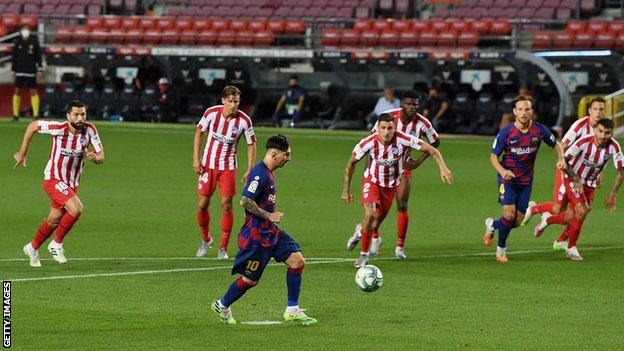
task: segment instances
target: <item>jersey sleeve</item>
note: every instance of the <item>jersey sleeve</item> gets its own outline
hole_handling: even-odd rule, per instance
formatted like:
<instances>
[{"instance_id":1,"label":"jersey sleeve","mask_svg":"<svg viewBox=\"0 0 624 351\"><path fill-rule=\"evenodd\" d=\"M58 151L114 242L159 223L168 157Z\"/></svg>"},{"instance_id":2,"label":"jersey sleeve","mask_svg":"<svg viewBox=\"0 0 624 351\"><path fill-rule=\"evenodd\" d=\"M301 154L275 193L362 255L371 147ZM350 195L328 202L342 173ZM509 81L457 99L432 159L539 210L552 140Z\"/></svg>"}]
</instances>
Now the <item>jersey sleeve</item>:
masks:
<instances>
[{"instance_id":1,"label":"jersey sleeve","mask_svg":"<svg viewBox=\"0 0 624 351\"><path fill-rule=\"evenodd\" d=\"M62 133L64 126L64 122L38 120L37 123L37 132L41 134L57 135L61 133Z\"/></svg>"},{"instance_id":2,"label":"jersey sleeve","mask_svg":"<svg viewBox=\"0 0 624 351\"><path fill-rule=\"evenodd\" d=\"M103 151L103 146L98 132L95 126L90 124L87 128L87 132L89 137L90 143L93 147L94 151L97 153L99 153Z\"/></svg>"},{"instance_id":3,"label":"jersey sleeve","mask_svg":"<svg viewBox=\"0 0 624 351\"><path fill-rule=\"evenodd\" d=\"M505 147L507 134L508 134L508 130L509 129L505 128L498 133L493 143L491 153L496 155L499 156L501 155Z\"/></svg>"},{"instance_id":4,"label":"jersey sleeve","mask_svg":"<svg viewBox=\"0 0 624 351\"><path fill-rule=\"evenodd\" d=\"M611 148L611 153L613 157L613 160L614 166L617 170L621 170L624 169L624 156L622 152L622 150L619 144L618 143L614 143Z\"/></svg>"},{"instance_id":5,"label":"jersey sleeve","mask_svg":"<svg viewBox=\"0 0 624 351\"><path fill-rule=\"evenodd\" d=\"M540 128L540 132L542 140L549 146L554 148L557 142L555 137L549 129L545 126L539 123L537 123L538 127Z\"/></svg>"},{"instance_id":6,"label":"jersey sleeve","mask_svg":"<svg viewBox=\"0 0 624 351\"><path fill-rule=\"evenodd\" d=\"M577 125L578 123L576 122L571 126L562 139L562 143L569 145L570 145L577 139L578 131Z\"/></svg>"},{"instance_id":7,"label":"jersey sleeve","mask_svg":"<svg viewBox=\"0 0 624 351\"><path fill-rule=\"evenodd\" d=\"M207 132L209 126L211 121L214 119L215 113L205 113L200 120L197 125L197 128L201 130L201 132Z\"/></svg>"},{"instance_id":8,"label":"jersey sleeve","mask_svg":"<svg viewBox=\"0 0 624 351\"><path fill-rule=\"evenodd\" d=\"M401 139L403 144L408 147L414 150L421 150L422 148L422 140L414 136L405 134L405 139Z\"/></svg>"},{"instance_id":9,"label":"jersey sleeve","mask_svg":"<svg viewBox=\"0 0 624 351\"><path fill-rule=\"evenodd\" d=\"M268 179L268 176L266 172L261 172L259 167L254 167L250 173L244 188L242 192L242 197L246 197L255 201L259 197L267 183Z\"/></svg>"},{"instance_id":10,"label":"jersey sleeve","mask_svg":"<svg viewBox=\"0 0 624 351\"><path fill-rule=\"evenodd\" d=\"M253 127L251 120L246 120L246 126L244 130L244 133L246 141L248 145L254 144L256 141L256 139Z\"/></svg>"},{"instance_id":11,"label":"jersey sleeve","mask_svg":"<svg viewBox=\"0 0 624 351\"><path fill-rule=\"evenodd\" d=\"M433 144L437 141L439 140L439 136L437 132L433 127L431 123L427 121L427 123L423 123L423 127L421 131L421 132L427 139L429 143L429 144Z\"/></svg>"},{"instance_id":12,"label":"jersey sleeve","mask_svg":"<svg viewBox=\"0 0 624 351\"><path fill-rule=\"evenodd\" d=\"M573 143L572 145L568 147L564 153L564 157L568 160L570 160L578 156L582 150L580 144L584 139L582 138Z\"/></svg>"},{"instance_id":13,"label":"jersey sleeve","mask_svg":"<svg viewBox=\"0 0 624 351\"><path fill-rule=\"evenodd\" d=\"M363 158L371 149L374 144L373 140L369 137L364 139L363 139L354 147L353 152L354 157L355 156L356 160L359 160Z\"/></svg>"}]
</instances>

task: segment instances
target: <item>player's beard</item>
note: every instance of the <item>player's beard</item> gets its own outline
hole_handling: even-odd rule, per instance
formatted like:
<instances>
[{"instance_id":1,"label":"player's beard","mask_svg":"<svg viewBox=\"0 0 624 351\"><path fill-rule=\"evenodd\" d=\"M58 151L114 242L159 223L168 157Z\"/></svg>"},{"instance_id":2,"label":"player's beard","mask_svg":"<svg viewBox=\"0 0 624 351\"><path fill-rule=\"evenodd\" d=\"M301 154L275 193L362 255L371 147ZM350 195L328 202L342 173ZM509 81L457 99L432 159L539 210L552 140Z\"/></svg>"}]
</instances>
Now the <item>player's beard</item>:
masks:
<instances>
[{"instance_id":1,"label":"player's beard","mask_svg":"<svg viewBox=\"0 0 624 351\"><path fill-rule=\"evenodd\" d=\"M78 130L82 131L84 128L84 122L70 122L71 125L77 130Z\"/></svg>"}]
</instances>

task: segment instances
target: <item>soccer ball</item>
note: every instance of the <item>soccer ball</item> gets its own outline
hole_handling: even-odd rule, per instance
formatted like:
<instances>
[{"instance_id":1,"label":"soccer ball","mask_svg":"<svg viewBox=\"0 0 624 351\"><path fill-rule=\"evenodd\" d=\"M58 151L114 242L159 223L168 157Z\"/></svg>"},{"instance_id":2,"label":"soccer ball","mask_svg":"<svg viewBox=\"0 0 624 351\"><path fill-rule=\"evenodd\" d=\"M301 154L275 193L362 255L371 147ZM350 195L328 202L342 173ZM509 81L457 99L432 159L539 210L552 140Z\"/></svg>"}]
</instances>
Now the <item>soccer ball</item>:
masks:
<instances>
[{"instance_id":1,"label":"soccer ball","mask_svg":"<svg viewBox=\"0 0 624 351\"><path fill-rule=\"evenodd\" d=\"M359 268L355 275L355 281L357 285L362 291L367 292L372 292L378 290L382 286L383 282L383 275L380 269L373 265L366 265L360 268Z\"/></svg>"}]
</instances>

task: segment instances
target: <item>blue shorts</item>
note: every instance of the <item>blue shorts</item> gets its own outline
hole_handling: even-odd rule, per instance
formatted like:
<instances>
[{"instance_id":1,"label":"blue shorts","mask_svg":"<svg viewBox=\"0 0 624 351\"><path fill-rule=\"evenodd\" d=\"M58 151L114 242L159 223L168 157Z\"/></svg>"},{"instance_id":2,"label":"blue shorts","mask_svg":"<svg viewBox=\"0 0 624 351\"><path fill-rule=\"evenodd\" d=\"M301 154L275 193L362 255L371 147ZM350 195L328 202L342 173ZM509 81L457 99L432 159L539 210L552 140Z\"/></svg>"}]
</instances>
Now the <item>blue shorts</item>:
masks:
<instances>
[{"instance_id":1,"label":"blue shorts","mask_svg":"<svg viewBox=\"0 0 624 351\"><path fill-rule=\"evenodd\" d=\"M503 183L499 180L498 200L501 205L515 205L518 212L525 213L528 207L528 203L530 199L532 187L532 184L527 185Z\"/></svg>"},{"instance_id":2,"label":"blue shorts","mask_svg":"<svg viewBox=\"0 0 624 351\"><path fill-rule=\"evenodd\" d=\"M280 237L274 247L261 247L239 250L235 258L231 274L240 274L249 279L255 281L259 280L272 257L278 262L284 262L294 252L300 252L302 248L285 232L281 230Z\"/></svg>"}]
</instances>

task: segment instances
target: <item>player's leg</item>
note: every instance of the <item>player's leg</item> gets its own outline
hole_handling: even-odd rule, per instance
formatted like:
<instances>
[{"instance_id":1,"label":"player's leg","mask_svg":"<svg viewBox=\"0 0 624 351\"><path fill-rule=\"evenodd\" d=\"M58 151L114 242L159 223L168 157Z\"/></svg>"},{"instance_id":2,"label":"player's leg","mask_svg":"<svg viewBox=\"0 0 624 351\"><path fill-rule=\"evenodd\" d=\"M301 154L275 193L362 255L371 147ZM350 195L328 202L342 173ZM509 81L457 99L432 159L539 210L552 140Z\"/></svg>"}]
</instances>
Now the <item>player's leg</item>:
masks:
<instances>
[{"instance_id":1,"label":"player's leg","mask_svg":"<svg viewBox=\"0 0 624 351\"><path fill-rule=\"evenodd\" d=\"M409 222L408 205L409 198L411 190L411 173L406 171L403 175L396 194L397 214L396 225L397 223L397 238L395 252L404 251L404 246Z\"/></svg>"},{"instance_id":2,"label":"player's leg","mask_svg":"<svg viewBox=\"0 0 624 351\"><path fill-rule=\"evenodd\" d=\"M558 168L555 172L554 180L553 193L553 202L544 202L540 203L530 202L522 224L523 225L527 224L533 215L546 213L557 214L561 212L562 208L562 202L565 198L565 187L563 184L563 174Z\"/></svg>"},{"instance_id":3,"label":"player's leg","mask_svg":"<svg viewBox=\"0 0 624 351\"><path fill-rule=\"evenodd\" d=\"M31 267L41 267L39 256L38 249L51 235L58 225L60 220L64 214L64 210L59 208L51 207L48 217L40 225L33 239L23 247L24 253L29 257Z\"/></svg>"},{"instance_id":4,"label":"player's leg","mask_svg":"<svg viewBox=\"0 0 624 351\"><path fill-rule=\"evenodd\" d=\"M568 233L569 235L569 239L566 251L567 256L572 260L582 260L583 258L579 253L576 246L581 230L582 225L586 217L591 210L591 203L593 200L593 188L584 187L583 192L579 193L578 201L573 202L570 207L573 207L574 215L570 221Z\"/></svg>"},{"instance_id":5,"label":"player's leg","mask_svg":"<svg viewBox=\"0 0 624 351\"><path fill-rule=\"evenodd\" d=\"M20 77L16 77L15 80L15 87L14 92L12 98L12 107L13 117L14 121L19 119L19 115L21 104L21 90L20 90L22 83L22 78Z\"/></svg>"},{"instance_id":6,"label":"player's leg","mask_svg":"<svg viewBox=\"0 0 624 351\"><path fill-rule=\"evenodd\" d=\"M370 246L372 238L372 233L378 205L374 202L368 202L364 204L364 217L362 221L362 239L360 256L354 265L358 268L365 265L368 261L369 256L370 252Z\"/></svg>"},{"instance_id":7,"label":"player's leg","mask_svg":"<svg viewBox=\"0 0 624 351\"><path fill-rule=\"evenodd\" d=\"M506 253L506 240L509 232L516 222L516 205L519 194L519 189L515 186L503 183L499 183L498 194L498 200L503 210L503 214L499 219L487 218L485 221L486 229L483 237L483 241L486 246L491 246L494 240L494 231L498 231L497 261L507 262Z\"/></svg>"},{"instance_id":8,"label":"player's leg","mask_svg":"<svg viewBox=\"0 0 624 351\"><path fill-rule=\"evenodd\" d=\"M379 253L379 251L383 241L381 237L379 237L379 230L381 225L385 219L389 210L390 206L386 206L382 203L381 205L376 207L375 215L372 226L371 233L372 238L369 253L370 257L376 257ZM382 201L383 203L383 196Z\"/></svg>"},{"instance_id":9,"label":"player's leg","mask_svg":"<svg viewBox=\"0 0 624 351\"><path fill-rule=\"evenodd\" d=\"M213 244L213 240L210 234L210 217L209 206L211 197L216 189L217 179L215 171L207 168L199 177L196 190L198 197L197 220L202 242L197 250L196 257L205 257L209 248Z\"/></svg>"},{"instance_id":10,"label":"player's leg","mask_svg":"<svg viewBox=\"0 0 624 351\"><path fill-rule=\"evenodd\" d=\"M236 192L236 170L231 170L229 171L222 171L219 176L219 182L218 180L221 196L221 239L219 249L217 255L218 259L228 259L227 249L233 225L232 199Z\"/></svg>"},{"instance_id":11,"label":"player's leg","mask_svg":"<svg viewBox=\"0 0 624 351\"><path fill-rule=\"evenodd\" d=\"M77 195L75 195L64 204L64 213L59 222L54 239L47 245L47 250L51 253L54 260L61 264L67 263L63 246L63 241L66 236L80 217L84 209L84 207Z\"/></svg>"},{"instance_id":12,"label":"player's leg","mask_svg":"<svg viewBox=\"0 0 624 351\"><path fill-rule=\"evenodd\" d=\"M38 118L39 114L40 104L40 100L38 92L36 88L36 80L34 77L32 78L34 85L35 86L30 89L31 97L31 105L33 114L33 118Z\"/></svg>"}]
</instances>

